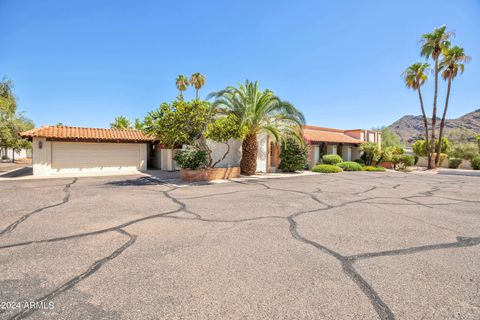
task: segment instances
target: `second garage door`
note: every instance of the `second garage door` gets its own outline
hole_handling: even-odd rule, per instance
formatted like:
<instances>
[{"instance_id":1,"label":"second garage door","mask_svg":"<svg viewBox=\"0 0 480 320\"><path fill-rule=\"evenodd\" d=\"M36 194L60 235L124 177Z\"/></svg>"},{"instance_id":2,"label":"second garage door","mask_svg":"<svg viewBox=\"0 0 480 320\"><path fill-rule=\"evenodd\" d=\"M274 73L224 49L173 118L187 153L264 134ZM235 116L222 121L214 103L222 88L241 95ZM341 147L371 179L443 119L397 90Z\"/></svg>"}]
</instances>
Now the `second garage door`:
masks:
<instances>
[{"instance_id":1,"label":"second garage door","mask_svg":"<svg viewBox=\"0 0 480 320\"><path fill-rule=\"evenodd\" d=\"M126 143L95 143L73 142L52 142L52 174L71 173L111 172L122 171L134 171L139 169L140 161L140 144Z\"/></svg>"}]
</instances>

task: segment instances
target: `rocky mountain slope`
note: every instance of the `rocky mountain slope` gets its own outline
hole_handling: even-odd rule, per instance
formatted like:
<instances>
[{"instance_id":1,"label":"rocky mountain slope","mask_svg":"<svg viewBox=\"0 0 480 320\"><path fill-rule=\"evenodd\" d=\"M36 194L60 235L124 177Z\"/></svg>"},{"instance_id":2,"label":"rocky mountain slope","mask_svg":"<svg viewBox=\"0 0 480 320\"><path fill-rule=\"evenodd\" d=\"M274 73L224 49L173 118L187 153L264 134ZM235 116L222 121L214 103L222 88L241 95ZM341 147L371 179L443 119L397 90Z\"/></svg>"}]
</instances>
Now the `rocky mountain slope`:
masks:
<instances>
[{"instance_id":1,"label":"rocky mountain slope","mask_svg":"<svg viewBox=\"0 0 480 320\"><path fill-rule=\"evenodd\" d=\"M410 144L416 140L424 138L424 133L423 120L422 116L405 115L387 127L397 134L404 143ZM446 135L448 136L449 131L455 128L459 128L471 131L472 137L480 133L480 109L478 109L455 119L447 119L446 124ZM441 119L439 117L437 123L439 124Z\"/></svg>"}]
</instances>

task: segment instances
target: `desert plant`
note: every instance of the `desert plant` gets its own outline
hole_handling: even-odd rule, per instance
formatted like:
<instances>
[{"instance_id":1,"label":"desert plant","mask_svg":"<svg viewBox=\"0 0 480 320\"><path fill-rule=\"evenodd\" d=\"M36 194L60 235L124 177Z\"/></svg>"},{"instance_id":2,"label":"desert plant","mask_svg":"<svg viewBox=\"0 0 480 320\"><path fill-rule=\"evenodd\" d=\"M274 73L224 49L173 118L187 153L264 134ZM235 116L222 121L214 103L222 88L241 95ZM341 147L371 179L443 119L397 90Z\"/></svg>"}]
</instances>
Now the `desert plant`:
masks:
<instances>
[{"instance_id":1,"label":"desert plant","mask_svg":"<svg viewBox=\"0 0 480 320\"><path fill-rule=\"evenodd\" d=\"M464 71L464 63L470 62L470 57L464 53L464 49L458 46L451 47L451 49L448 44L442 49L443 60L440 63L440 68L443 69L442 74L442 78L447 81L447 91L444 109L441 121L439 132L439 143L435 150L437 154L435 161L436 166L438 166L440 162L440 153L442 145L443 140L442 138L445 125L448 106L452 80L457 76L460 71L461 75Z\"/></svg>"},{"instance_id":2,"label":"desert plant","mask_svg":"<svg viewBox=\"0 0 480 320\"><path fill-rule=\"evenodd\" d=\"M343 171L341 168L335 165L323 164L319 164L315 166L312 169L313 172L324 173L338 173Z\"/></svg>"},{"instance_id":3,"label":"desert plant","mask_svg":"<svg viewBox=\"0 0 480 320\"><path fill-rule=\"evenodd\" d=\"M208 162L208 157L206 152L204 151L193 148L189 148L189 149L182 151L173 158L182 169L188 169L195 170L206 166Z\"/></svg>"},{"instance_id":4,"label":"desert plant","mask_svg":"<svg viewBox=\"0 0 480 320\"><path fill-rule=\"evenodd\" d=\"M431 164L431 156L429 143L428 138L429 140L428 119L425 110L422 96L421 92L421 88L427 80L428 76L427 76L429 65L428 63L423 63L419 62L412 65L405 70L403 74L404 79L406 87L417 91L420 103L421 108L424 127L426 142L420 147L423 147L423 151L428 157L428 163L429 169Z\"/></svg>"},{"instance_id":5,"label":"desert plant","mask_svg":"<svg viewBox=\"0 0 480 320\"><path fill-rule=\"evenodd\" d=\"M117 116L111 124L110 122L110 127L113 129L121 129L123 130L132 129L132 123L129 119L124 116Z\"/></svg>"},{"instance_id":6,"label":"desert plant","mask_svg":"<svg viewBox=\"0 0 480 320\"><path fill-rule=\"evenodd\" d=\"M471 161L471 167L475 170L480 170L480 154L476 155Z\"/></svg>"},{"instance_id":7,"label":"desert plant","mask_svg":"<svg viewBox=\"0 0 480 320\"><path fill-rule=\"evenodd\" d=\"M328 164L335 165L342 162L343 160L339 155L335 154L329 154L322 156L322 160L323 164Z\"/></svg>"},{"instance_id":8,"label":"desert plant","mask_svg":"<svg viewBox=\"0 0 480 320\"><path fill-rule=\"evenodd\" d=\"M415 162L414 157L411 155L406 154L402 154L400 155L393 155L392 157L392 161L394 164L395 168L404 169L410 166L413 166Z\"/></svg>"},{"instance_id":9,"label":"desert plant","mask_svg":"<svg viewBox=\"0 0 480 320\"><path fill-rule=\"evenodd\" d=\"M470 160L477 155L479 151L479 146L475 143L464 143L460 144L454 144L448 154L450 156L454 158L458 158L468 160Z\"/></svg>"},{"instance_id":10,"label":"desert plant","mask_svg":"<svg viewBox=\"0 0 480 320\"><path fill-rule=\"evenodd\" d=\"M450 158L448 163L448 167L451 168L457 169L461 163L462 161L462 159L460 158Z\"/></svg>"},{"instance_id":11,"label":"desert plant","mask_svg":"<svg viewBox=\"0 0 480 320\"><path fill-rule=\"evenodd\" d=\"M188 78L184 75L178 75L176 79L176 86L180 93L179 96L180 100L183 100L183 91L186 91L188 87L190 84Z\"/></svg>"},{"instance_id":12,"label":"desert plant","mask_svg":"<svg viewBox=\"0 0 480 320\"><path fill-rule=\"evenodd\" d=\"M263 133L273 137L275 141L283 140L287 137L297 138L301 142L303 139L301 129L305 122L303 114L290 103L282 100L275 95L272 91L268 90L260 91L257 82L251 82L247 80L244 85L240 84L238 88L230 86L223 90L209 95L209 98L213 97L216 99L213 103L214 107L226 114L233 113L240 119L240 125L247 127L247 133L242 143L242 156L240 164L242 173L250 176L256 172L258 149L258 143L257 138L258 134Z\"/></svg>"},{"instance_id":13,"label":"desert plant","mask_svg":"<svg viewBox=\"0 0 480 320\"><path fill-rule=\"evenodd\" d=\"M297 171L304 170L308 163L309 148L304 144L299 143L299 142L292 138L287 138L285 142L281 147L281 152L279 156L281 160L278 168L284 172L293 172Z\"/></svg>"},{"instance_id":14,"label":"desert plant","mask_svg":"<svg viewBox=\"0 0 480 320\"><path fill-rule=\"evenodd\" d=\"M446 31L447 25L443 25L440 27L434 29L432 33L423 34L421 40L422 45L421 50L421 55L429 59L431 56L434 61L434 87L433 108L431 120L431 138L429 142L430 144L430 152L434 152L436 149L434 144L436 139L435 131L436 127L437 113L438 80L438 76L440 71L439 57L444 49L449 47L450 43L449 40L453 33ZM431 157L429 160L429 168L435 168L435 163Z\"/></svg>"},{"instance_id":15,"label":"desert plant","mask_svg":"<svg viewBox=\"0 0 480 320\"><path fill-rule=\"evenodd\" d=\"M363 171L368 171L381 172L385 172L386 170L385 168L377 166L378 167L372 166L364 166L363 169Z\"/></svg>"},{"instance_id":16,"label":"desert plant","mask_svg":"<svg viewBox=\"0 0 480 320\"><path fill-rule=\"evenodd\" d=\"M365 165L365 161L361 159L354 159L353 162L355 162L361 165Z\"/></svg>"},{"instance_id":17,"label":"desert plant","mask_svg":"<svg viewBox=\"0 0 480 320\"><path fill-rule=\"evenodd\" d=\"M345 171L362 171L362 165L352 161L345 161L347 162L342 162L337 164L337 166L341 168Z\"/></svg>"},{"instance_id":18,"label":"desert plant","mask_svg":"<svg viewBox=\"0 0 480 320\"><path fill-rule=\"evenodd\" d=\"M364 160L367 165L372 165L372 162L377 159L380 153L380 149L378 145L376 143L372 142L365 142L360 145L359 150L363 152L362 156Z\"/></svg>"},{"instance_id":19,"label":"desert plant","mask_svg":"<svg viewBox=\"0 0 480 320\"><path fill-rule=\"evenodd\" d=\"M196 99L198 99L198 93L201 88L205 85L205 76L197 72L197 73L192 74L189 83L195 88L196 92Z\"/></svg>"}]
</instances>

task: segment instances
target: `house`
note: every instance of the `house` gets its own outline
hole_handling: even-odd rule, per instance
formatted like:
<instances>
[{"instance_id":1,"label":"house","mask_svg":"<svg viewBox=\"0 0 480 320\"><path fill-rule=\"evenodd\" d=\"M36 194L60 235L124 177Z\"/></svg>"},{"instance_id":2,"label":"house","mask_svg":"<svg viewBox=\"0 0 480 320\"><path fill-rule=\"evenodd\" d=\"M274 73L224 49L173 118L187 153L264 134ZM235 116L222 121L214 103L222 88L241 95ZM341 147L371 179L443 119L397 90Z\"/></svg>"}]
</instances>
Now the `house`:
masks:
<instances>
[{"instance_id":1,"label":"house","mask_svg":"<svg viewBox=\"0 0 480 320\"><path fill-rule=\"evenodd\" d=\"M338 154L345 161L351 161L360 158L361 154L359 147L362 142L375 142L380 148L381 142L381 131L358 129L345 130L312 126L306 125L303 132L305 140L309 143L310 147L309 168L311 168L320 161L323 155L330 154Z\"/></svg>"},{"instance_id":2,"label":"house","mask_svg":"<svg viewBox=\"0 0 480 320\"><path fill-rule=\"evenodd\" d=\"M139 130L127 130L73 127L61 126L44 126L21 133L22 137L32 141L32 152L33 174L42 176L68 174L115 172L119 173L145 171L149 167L165 170L171 170L178 169L172 157L182 149L170 150L163 148L157 139L147 136ZM304 137L310 147L309 168L313 167L326 154L338 154L346 161L357 159L361 154L358 148L363 141L375 142L380 145L381 141L381 133L377 131L356 129L352 130L343 130L311 126L304 126ZM280 161L280 150L279 145L266 135L258 135L257 172L276 172ZM217 167L235 167L240 166L242 142L231 139L229 143L230 151L227 157L218 163ZM226 144L207 141L212 153L212 157L214 162L221 158L226 150Z\"/></svg>"},{"instance_id":3,"label":"house","mask_svg":"<svg viewBox=\"0 0 480 320\"><path fill-rule=\"evenodd\" d=\"M322 156L328 154L338 154L345 161L350 161L360 158L361 154L359 147L362 142L373 142L381 146L381 131L358 129L344 130L307 125L303 127L303 135L305 140L309 145L309 157L308 168L310 169L321 161ZM270 140L268 144L267 161L267 166L264 172L276 172L280 161L280 149L279 145Z\"/></svg>"},{"instance_id":4,"label":"house","mask_svg":"<svg viewBox=\"0 0 480 320\"><path fill-rule=\"evenodd\" d=\"M147 145L155 140L138 130L103 129L60 126L43 126L22 133L19 135L32 141L32 152L33 174L43 176L62 174L72 174L116 172L120 173L142 171L147 169Z\"/></svg>"}]
</instances>

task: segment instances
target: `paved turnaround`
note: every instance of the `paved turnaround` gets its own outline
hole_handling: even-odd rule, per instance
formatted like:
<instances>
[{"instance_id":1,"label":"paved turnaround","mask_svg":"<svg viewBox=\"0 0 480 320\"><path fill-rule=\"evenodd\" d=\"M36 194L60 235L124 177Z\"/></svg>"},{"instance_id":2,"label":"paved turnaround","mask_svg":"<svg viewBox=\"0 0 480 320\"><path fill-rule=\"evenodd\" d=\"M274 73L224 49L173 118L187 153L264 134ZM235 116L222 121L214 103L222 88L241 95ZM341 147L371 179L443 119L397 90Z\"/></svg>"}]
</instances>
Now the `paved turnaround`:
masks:
<instances>
[{"instance_id":1,"label":"paved turnaround","mask_svg":"<svg viewBox=\"0 0 480 320\"><path fill-rule=\"evenodd\" d=\"M480 319L480 177L471 177L360 172L270 179L248 180L218 184L179 187L141 176L9 181L0 183L0 319L326 319Z\"/></svg>"}]
</instances>

